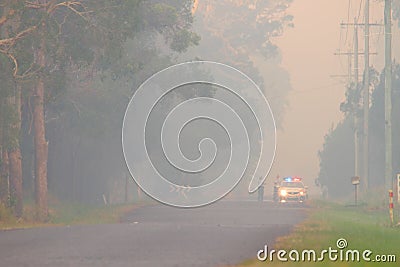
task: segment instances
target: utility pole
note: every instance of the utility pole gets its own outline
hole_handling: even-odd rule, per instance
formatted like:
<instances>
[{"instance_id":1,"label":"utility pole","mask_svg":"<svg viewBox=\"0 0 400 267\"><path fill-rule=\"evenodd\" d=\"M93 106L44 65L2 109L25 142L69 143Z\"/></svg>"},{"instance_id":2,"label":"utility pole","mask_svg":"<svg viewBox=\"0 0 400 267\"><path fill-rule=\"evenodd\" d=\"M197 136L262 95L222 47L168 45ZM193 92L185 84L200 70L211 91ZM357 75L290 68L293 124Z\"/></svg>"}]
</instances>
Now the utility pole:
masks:
<instances>
[{"instance_id":1,"label":"utility pole","mask_svg":"<svg viewBox=\"0 0 400 267\"><path fill-rule=\"evenodd\" d=\"M391 48L392 36L391 27L392 21L391 23L392 0L385 0L384 18L385 30L385 189L390 191L390 189L394 190L393 186L393 182L392 157L392 125L391 127L392 120L391 116L392 108L391 98L392 94L392 61Z\"/></svg>"},{"instance_id":2,"label":"utility pole","mask_svg":"<svg viewBox=\"0 0 400 267\"><path fill-rule=\"evenodd\" d=\"M360 103L355 103L356 105L354 113L354 175L355 177L359 177L359 140L358 119L358 110L359 106L357 105ZM358 35L357 20L358 19L354 18L354 90L358 90L359 77L358 73L359 69L359 65L358 58L359 57L358 50Z\"/></svg>"},{"instance_id":3,"label":"utility pole","mask_svg":"<svg viewBox=\"0 0 400 267\"><path fill-rule=\"evenodd\" d=\"M359 85L359 57L364 56L368 57L371 55L377 55L376 52L363 51L359 51L358 34L358 27L365 26L365 23L358 23L356 18L354 18L354 23L341 23L341 26L354 26L354 52L345 52L335 53L335 55L346 55L350 57L354 56L354 90L357 90ZM362 162L360 162L360 137L358 112L358 103L354 103L356 105L354 112L354 170L354 177L360 177L360 166L368 166L368 164L359 164L365 161L365 157L364 157ZM349 61L349 68L347 77L351 80L351 61ZM381 24L373 23L368 23L368 27L371 26L382 26ZM362 102L369 103L369 86L368 89L368 98L367 102L365 100ZM365 178L364 186L367 187L368 182ZM343 75L336 75L332 77L343 77ZM369 109L369 105L367 105L367 116ZM368 154L364 154L368 160ZM365 97L365 87L364 88L364 98ZM368 122L368 118L366 121L364 118L364 122ZM364 74L369 79L369 71L368 76ZM352 80L348 82L351 84ZM366 47L369 49L369 46ZM364 113L365 115L365 108Z\"/></svg>"},{"instance_id":4,"label":"utility pole","mask_svg":"<svg viewBox=\"0 0 400 267\"><path fill-rule=\"evenodd\" d=\"M364 71L364 82L363 105L364 112L363 117L363 167L364 189L368 191L369 183L369 101L369 87L370 83L369 66L369 39L370 35L369 26L370 26L369 21L369 0L365 0L365 21L364 25L365 37L364 60L365 64Z\"/></svg>"}]
</instances>

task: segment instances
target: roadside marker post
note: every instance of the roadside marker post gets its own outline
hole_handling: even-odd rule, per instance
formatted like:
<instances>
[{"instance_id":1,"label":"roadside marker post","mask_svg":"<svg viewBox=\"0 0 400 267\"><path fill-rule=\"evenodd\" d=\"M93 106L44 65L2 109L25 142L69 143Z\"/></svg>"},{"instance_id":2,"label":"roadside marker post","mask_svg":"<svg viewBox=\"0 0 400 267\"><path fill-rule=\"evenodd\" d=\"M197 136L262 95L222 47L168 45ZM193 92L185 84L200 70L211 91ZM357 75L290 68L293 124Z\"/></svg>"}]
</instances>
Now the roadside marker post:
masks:
<instances>
[{"instance_id":1,"label":"roadside marker post","mask_svg":"<svg viewBox=\"0 0 400 267\"><path fill-rule=\"evenodd\" d=\"M391 190L389 190L389 211L390 215L391 225L393 225L394 221L393 210L394 206L393 201L393 191Z\"/></svg>"},{"instance_id":2,"label":"roadside marker post","mask_svg":"<svg viewBox=\"0 0 400 267\"><path fill-rule=\"evenodd\" d=\"M395 184L397 184L396 189L397 187L397 202L400 203L400 173L398 173L397 176L397 181L396 179L397 183Z\"/></svg>"}]
</instances>

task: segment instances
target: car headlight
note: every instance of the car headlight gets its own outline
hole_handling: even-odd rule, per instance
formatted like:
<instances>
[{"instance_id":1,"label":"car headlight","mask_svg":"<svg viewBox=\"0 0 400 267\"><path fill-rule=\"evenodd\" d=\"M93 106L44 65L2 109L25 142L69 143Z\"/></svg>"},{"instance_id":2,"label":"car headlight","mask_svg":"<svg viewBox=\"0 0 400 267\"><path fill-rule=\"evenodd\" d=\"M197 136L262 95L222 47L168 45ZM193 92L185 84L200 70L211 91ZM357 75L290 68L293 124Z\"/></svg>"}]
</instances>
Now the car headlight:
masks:
<instances>
[{"instance_id":1,"label":"car headlight","mask_svg":"<svg viewBox=\"0 0 400 267\"><path fill-rule=\"evenodd\" d=\"M304 192L302 191L300 191L300 195L304 195Z\"/></svg>"},{"instance_id":2,"label":"car headlight","mask_svg":"<svg viewBox=\"0 0 400 267\"><path fill-rule=\"evenodd\" d=\"M285 190L281 190L280 193L281 196L286 196L287 195L287 191Z\"/></svg>"}]
</instances>

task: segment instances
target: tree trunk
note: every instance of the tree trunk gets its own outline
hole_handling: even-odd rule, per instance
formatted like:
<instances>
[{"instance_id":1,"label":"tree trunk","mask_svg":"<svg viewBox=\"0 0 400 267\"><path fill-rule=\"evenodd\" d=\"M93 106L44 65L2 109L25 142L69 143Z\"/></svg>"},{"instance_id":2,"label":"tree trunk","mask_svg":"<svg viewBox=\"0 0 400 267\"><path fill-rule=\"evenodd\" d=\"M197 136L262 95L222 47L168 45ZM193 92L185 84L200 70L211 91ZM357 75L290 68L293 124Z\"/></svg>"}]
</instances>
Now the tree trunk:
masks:
<instances>
[{"instance_id":1,"label":"tree trunk","mask_svg":"<svg viewBox=\"0 0 400 267\"><path fill-rule=\"evenodd\" d=\"M11 203L13 207L15 216L17 217L21 217L23 212L23 201L22 178L22 160L20 146L19 135L21 127L21 89L20 85L16 85L16 92L13 103L15 106L16 111L18 120L12 127L17 129L18 137L18 141L14 148L10 149L9 154L9 163L10 185L10 189Z\"/></svg>"},{"instance_id":2,"label":"tree trunk","mask_svg":"<svg viewBox=\"0 0 400 267\"><path fill-rule=\"evenodd\" d=\"M4 165L3 152L2 154L3 148L3 131L4 127L3 122L3 109L2 111L3 103L3 99L0 99L0 204L6 204L6 178L4 174Z\"/></svg>"},{"instance_id":3,"label":"tree trunk","mask_svg":"<svg viewBox=\"0 0 400 267\"><path fill-rule=\"evenodd\" d=\"M45 136L44 106L44 85L43 78L39 78L38 84L35 89L34 114L33 113L34 121L34 126L35 156L35 190L37 210L37 216L39 220L43 220L47 219L48 214L47 193L47 165L48 145Z\"/></svg>"},{"instance_id":4,"label":"tree trunk","mask_svg":"<svg viewBox=\"0 0 400 267\"><path fill-rule=\"evenodd\" d=\"M42 221L48 219L47 184L47 170L48 148L48 144L45 137L44 99L45 89L44 78L40 76L36 85L34 95L34 110L33 114L34 128L35 164L35 196L37 211L37 219ZM44 36L42 36L41 45L36 52L36 58L37 64L43 68L46 66L45 55L45 41ZM45 29L45 24L41 26Z\"/></svg>"},{"instance_id":5,"label":"tree trunk","mask_svg":"<svg viewBox=\"0 0 400 267\"><path fill-rule=\"evenodd\" d=\"M17 218L21 217L23 212L23 203L22 180L22 167L20 147L14 149L9 152L9 160L10 182L10 188L11 204L13 205L14 213Z\"/></svg>"},{"instance_id":6,"label":"tree trunk","mask_svg":"<svg viewBox=\"0 0 400 267\"><path fill-rule=\"evenodd\" d=\"M8 207L10 203L9 200L10 200L10 196L9 191L10 193L9 186L9 162L7 150L3 147L2 151L1 152L1 160L2 164L1 169L1 201L4 205Z\"/></svg>"}]
</instances>

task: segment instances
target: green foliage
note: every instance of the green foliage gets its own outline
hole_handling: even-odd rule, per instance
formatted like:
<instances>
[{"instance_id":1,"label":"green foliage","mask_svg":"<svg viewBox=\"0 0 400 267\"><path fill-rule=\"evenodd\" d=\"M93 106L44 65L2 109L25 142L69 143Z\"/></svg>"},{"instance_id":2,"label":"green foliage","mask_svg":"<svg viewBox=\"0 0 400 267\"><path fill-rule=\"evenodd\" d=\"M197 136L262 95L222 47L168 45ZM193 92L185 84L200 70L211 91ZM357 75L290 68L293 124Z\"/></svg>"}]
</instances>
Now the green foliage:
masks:
<instances>
[{"instance_id":1,"label":"green foliage","mask_svg":"<svg viewBox=\"0 0 400 267\"><path fill-rule=\"evenodd\" d=\"M148 26L157 27L157 25L161 25L163 27L160 27L159 31L161 32L165 30L167 25L172 25L176 23L178 19L177 12L176 8L168 4L160 2L149 6L146 10L147 11L146 16L147 17L151 18L152 19L147 19L147 22Z\"/></svg>"},{"instance_id":2,"label":"green foliage","mask_svg":"<svg viewBox=\"0 0 400 267\"><path fill-rule=\"evenodd\" d=\"M67 198L75 198L82 201L97 201L100 194L106 192L112 175L120 173L123 165L119 149L119 142L122 117L132 91L151 74L171 64L171 58L178 53L199 42L199 37L191 31L192 17L191 10L192 0L155 0L151 1L135 0L113 0L47 1L50 5L38 6L35 1L7 0L0 5L0 17L7 14L7 21L0 26L0 40L15 39L0 46L0 128L2 139L2 145L6 148L13 148L19 144L19 131L17 113L12 101L16 84L22 86L23 104L23 136L22 147L24 170L26 184L31 184L32 134L32 93L39 77L45 82L45 108L46 136L49 141L49 184L50 190L66 192L66 188L73 187ZM38 53L43 51L45 55L44 67L38 60ZM85 158L84 164L74 158ZM64 175L63 167L67 166Z\"/></svg>"},{"instance_id":3,"label":"green foliage","mask_svg":"<svg viewBox=\"0 0 400 267\"><path fill-rule=\"evenodd\" d=\"M337 249L336 241L341 238L346 239L348 245L344 251L349 250L357 250L361 252L368 250L372 251L371 260L377 255L396 255L396 262L370 262L360 261L330 261L326 253L323 261L310 262L306 261L293 262L291 261L283 263L276 258L271 262L261 262L256 260L248 261L242 265L236 266L258 267L267 266L295 266L306 267L310 266L335 267L380 266L398 266L398 259L400 251L398 245L398 241L400 237L400 233L398 228L389 227L389 220L388 211L380 209L378 210L365 207L348 207L335 203L327 203L315 201L307 219L302 223L294 228L293 232L285 237L279 238L277 242L274 246L275 250L283 249L287 251L294 249L298 251L309 250L315 250L318 256L321 251L330 247L333 249Z\"/></svg>"},{"instance_id":4,"label":"green foliage","mask_svg":"<svg viewBox=\"0 0 400 267\"><path fill-rule=\"evenodd\" d=\"M182 30L174 35L171 42L171 49L178 52L185 52L187 49L192 43L196 45L199 44L200 38L199 36L187 30Z\"/></svg>"},{"instance_id":5,"label":"green foliage","mask_svg":"<svg viewBox=\"0 0 400 267\"><path fill-rule=\"evenodd\" d=\"M28 228L61 225L79 225L113 223L118 223L126 214L131 212L138 207L145 205L145 203L104 206L98 206L79 204L66 203L62 204L50 204L50 216L49 221L45 224L35 222L35 214L34 209L30 204L26 205L24 217L19 220L17 220L9 209L0 204L0 230L3 229Z\"/></svg>"},{"instance_id":6,"label":"green foliage","mask_svg":"<svg viewBox=\"0 0 400 267\"><path fill-rule=\"evenodd\" d=\"M204 20L210 20L209 26L214 27L211 30L213 34L223 38L225 43L228 42L231 48L242 54L256 51L260 52L268 57L273 57L277 55L276 46L272 43L272 38L282 35L284 28L293 26L292 17L286 13L287 9L292 1L288 0L256 1L252 0L240 1L242 2L228 1L222 1L213 3L212 7Z\"/></svg>"},{"instance_id":7,"label":"green foliage","mask_svg":"<svg viewBox=\"0 0 400 267\"><path fill-rule=\"evenodd\" d=\"M360 116L361 109L360 104L361 106L361 95L362 85L358 83L357 88L353 82L351 85L347 87L346 94L346 100L340 104L340 111L341 111L346 114Z\"/></svg>"},{"instance_id":8,"label":"green foliage","mask_svg":"<svg viewBox=\"0 0 400 267\"><path fill-rule=\"evenodd\" d=\"M189 55L193 58L212 60L225 63L235 67L249 75L266 95L267 99L272 100L271 105L278 127L282 121L284 110L287 105L286 98L287 92L291 89L288 74L280 65L280 53L278 48L274 43L274 38L283 34L284 29L293 26L293 17L287 14L291 0L280 0L258 1L253 0L237 1L222 0L200 4L195 16L194 29L201 37L199 45L189 50Z\"/></svg>"},{"instance_id":9,"label":"green foliage","mask_svg":"<svg viewBox=\"0 0 400 267\"><path fill-rule=\"evenodd\" d=\"M13 16L14 22L9 31L10 36L15 36L22 31L31 27L37 28L19 40L10 50L16 56L18 63L18 82L24 82L26 91L31 90L39 76L44 78L46 90L46 135L49 141L49 188L53 191L81 201L98 201L99 195L106 191L111 179L119 175L124 170L120 153L120 135L122 119L126 105L133 91L147 78L154 73L173 63L178 53L184 52L190 47L200 43L200 37L192 31L193 18L191 12L192 0L154 0L150 1L136 0L81 0L82 5L74 5L74 10L65 6L59 6L53 10L30 7L26 1L10 1L16 11ZM275 57L278 52L271 38L280 35L286 26L291 26L292 17L284 14L291 0L256 1L251 0L240 6L230 1L215 2L215 14L223 14L223 18L215 15L210 23L204 23L212 27L204 29L204 41L207 50L216 44L209 57L231 64L252 75L262 87L262 79L249 56L252 52L257 50L267 57ZM43 39L45 44L46 64L43 68L35 62L36 54ZM29 142L23 150L25 159L31 158ZM25 114L24 129L30 129L30 114ZM14 63L5 57L8 72L12 73ZM24 112L31 112L28 99ZM257 4L256 8L248 8L252 4ZM29 93L25 91L24 97L30 97ZM53 1L56 5L63 1Z\"/></svg>"},{"instance_id":10,"label":"green foliage","mask_svg":"<svg viewBox=\"0 0 400 267\"><path fill-rule=\"evenodd\" d=\"M51 207L52 212L50 216L50 223L58 225L65 225L88 224L111 223L118 223L123 216L127 213L132 211L137 206L133 205L126 205L104 206L100 207L80 204L59 204Z\"/></svg>"},{"instance_id":11,"label":"green foliage","mask_svg":"<svg viewBox=\"0 0 400 267\"><path fill-rule=\"evenodd\" d=\"M362 118L362 112L354 108L359 98L359 92L349 89L346 102L341 105L342 111L345 111L346 116L343 122L338 124L326 137L323 148L319 153L320 161L320 170L319 179L322 185L328 186L330 196L336 197L343 196L350 193L353 189L350 183L350 179L354 174L354 131L353 116L355 111L359 114L360 122ZM372 104L370 108L369 134L370 138L369 161L369 175L370 177L369 186L378 188L383 185L384 169L385 148L384 128L385 124L384 113L384 71L379 79L379 77L376 71L371 71L372 83L374 89L372 95ZM400 141L397 137L400 131L400 65L395 65L393 69L393 75L392 88L393 92L392 99L392 122L393 144L393 175L400 171ZM361 132L362 130L362 125L358 125ZM360 131L360 141L362 136Z\"/></svg>"},{"instance_id":12,"label":"green foliage","mask_svg":"<svg viewBox=\"0 0 400 267\"><path fill-rule=\"evenodd\" d=\"M353 187L350 182L350 178L353 176L354 156L354 142L353 144L354 131L353 124L351 116L350 116L340 123L325 136L323 148L319 153L320 163L320 167L319 180L321 184L327 186L329 191L329 196L338 197L348 196L346 195L353 191Z\"/></svg>"},{"instance_id":13,"label":"green foliage","mask_svg":"<svg viewBox=\"0 0 400 267\"><path fill-rule=\"evenodd\" d=\"M186 5L192 1L111 1L100 1L96 4L100 11L90 25L90 36L79 37L81 46L84 40L89 40L88 45L94 52L94 62L76 61L65 68L65 80L55 78L53 82L65 84L65 89L55 96L53 102L47 104L47 116L52 123L48 123L49 155L54 155L49 161L49 174L54 180L50 189L62 199L94 203L102 202L101 196L124 171L123 159L120 148L121 128L125 108L133 91L146 79L154 73L172 64L171 58L178 50L182 51L198 42L198 36L190 31L192 17ZM92 48L99 45L95 42L103 43L102 47ZM66 188L71 188L70 192L66 192ZM61 171L66 165L66 171Z\"/></svg>"},{"instance_id":14,"label":"green foliage","mask_svg":"<svg viewBox=\"0 0 400 267\"><path fill-rule=\"evenodd\" d=\"M15 218L12 213L10 209L6 207L1 203L0 204L0 228L2 224L7 224L14 223L16 222Z\"/></svg>"},{"instance_id":15,"label":"green foliage","mask_svg":"<svg viewBox=\"0 0 400 267\"><path fill-rule=\"evenodd\" d=\"M27 70L31 71L36 70L34 54L41 44L40 40L45 39L46 57L46 70L41 70L41 74L45 75L57 69L63 69L72 65L81 66L87 66L93 64L103 70L113 69L115 73L120 67L119 62L125 56L124 45L127 40L134 38L137 33L143 31L160 33L170 45L173 41L173 49L183 51L186 47L198 42L198 37L189 30L191 23L191 16L187 17L188 1L172 1L165 3L165 1L125 1L87 0L77 2L71 6L59 5L64 1L55 1L54 5L43 8L36 8L23 1L19 1L13 5L10 1L8 8L14 7L16 10L13 16L13 21L4 26L7 30L7 36L1 37L14 37L25 30L35 26L33 31L26 34L12 45L9 50L16 58L19 66L17 75L24 75Z\"/></svg>"}]
</instances>

